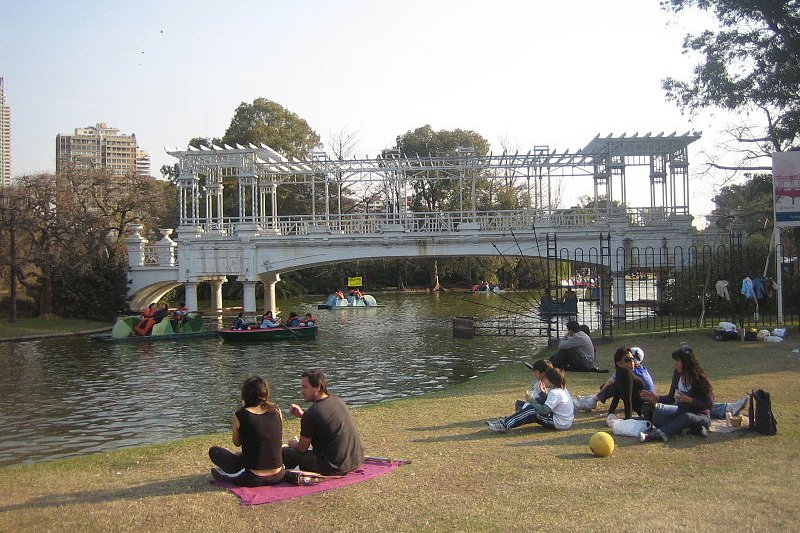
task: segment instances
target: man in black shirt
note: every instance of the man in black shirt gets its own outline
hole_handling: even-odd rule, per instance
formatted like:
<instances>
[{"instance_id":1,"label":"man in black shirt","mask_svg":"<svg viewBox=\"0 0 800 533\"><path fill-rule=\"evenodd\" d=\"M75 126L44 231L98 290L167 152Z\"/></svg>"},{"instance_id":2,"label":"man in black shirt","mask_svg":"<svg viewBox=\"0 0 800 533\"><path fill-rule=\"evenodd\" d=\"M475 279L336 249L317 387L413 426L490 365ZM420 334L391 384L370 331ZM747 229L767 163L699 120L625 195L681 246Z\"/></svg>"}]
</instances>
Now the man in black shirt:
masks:
<instances>
[{"instance_id":1,"label":"man in black shirt","mask_svg":"<svg viewBox=\"0 0 800 533\"><path fill-rule=\"evenodd\" d=\"M283 451L283 461L286 467L327 474L344 474L360 466L364 459L363 449L350 413L346 405L339 397L328 393L328 381L320 370L311 370L301 373L301 391L304 401L314 403L306 411L296 404L292 404L289 411L293 415L301 418L301 430L299 438L290 439Z\"/></svg>"}]
</instances>

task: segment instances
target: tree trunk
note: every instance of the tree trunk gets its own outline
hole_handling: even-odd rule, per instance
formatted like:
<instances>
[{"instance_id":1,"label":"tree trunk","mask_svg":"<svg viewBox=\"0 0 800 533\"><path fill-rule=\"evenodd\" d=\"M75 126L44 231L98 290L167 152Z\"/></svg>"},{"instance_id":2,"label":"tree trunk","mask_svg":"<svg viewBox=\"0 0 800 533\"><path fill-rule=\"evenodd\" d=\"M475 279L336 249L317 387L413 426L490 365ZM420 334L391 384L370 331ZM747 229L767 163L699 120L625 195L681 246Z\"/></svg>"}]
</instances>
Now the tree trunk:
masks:
<instances>
[{"instance_id":1,"label":"tree trunk","mask_svg":"<svg viewBox=\"0 0 800 533\"><path fill-rule=\"evenodd\" d=\"M438 260L434 259L432 263L431 270L431 291L443 291L444 289L439 282L438 264Z\"/></svg>"},{"instance_id":2,"label":"tree trunk","mask_svg":"<svg viewBox=\"0 0 800 533\"><path fill-rule=\"evenodd\" d=\"M403 271L403 262L398 260L396 263L397 271L397 284L398 292L404 292L405 290Z\"/></svg>"}]
</instances>

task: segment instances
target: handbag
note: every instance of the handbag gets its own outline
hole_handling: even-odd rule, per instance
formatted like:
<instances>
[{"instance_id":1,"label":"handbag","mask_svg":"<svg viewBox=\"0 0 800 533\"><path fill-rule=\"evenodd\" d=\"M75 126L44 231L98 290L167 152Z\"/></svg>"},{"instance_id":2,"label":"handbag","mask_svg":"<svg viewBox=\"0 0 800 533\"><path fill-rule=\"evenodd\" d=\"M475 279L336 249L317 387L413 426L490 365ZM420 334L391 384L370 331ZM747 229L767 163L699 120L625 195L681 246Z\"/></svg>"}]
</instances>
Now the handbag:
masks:
<instances>
[{"instance_id":1,"label":"handbag","mask_svg":"<svg viewBox=\"0 0 800 533\"><path fill-rule=\"evenodd\" d=\"M625 419L616 421L612 427L612 434L620 436L638 437L640 433L648 432L652 427L652 423L647 420Z\"/></svg>"},{"instance_id":2,"label":"handbag","mask_svg":"<svg viewBox=\"0 0 800 533\"><path fill-rule=\"evenodd\" d=\"M326 477L317 473L300 470L287 470L285 473L284 480L295 485L302 486L315 485L324 481Z\"/></svg>"}]
</instances>

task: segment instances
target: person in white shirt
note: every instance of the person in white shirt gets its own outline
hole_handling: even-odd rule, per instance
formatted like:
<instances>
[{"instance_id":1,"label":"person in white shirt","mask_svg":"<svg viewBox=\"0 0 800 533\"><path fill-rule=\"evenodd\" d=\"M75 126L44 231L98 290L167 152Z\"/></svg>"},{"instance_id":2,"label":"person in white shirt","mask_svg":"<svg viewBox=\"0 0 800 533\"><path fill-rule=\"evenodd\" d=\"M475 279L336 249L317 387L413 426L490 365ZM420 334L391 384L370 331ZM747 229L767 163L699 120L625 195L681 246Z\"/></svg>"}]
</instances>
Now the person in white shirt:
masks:
<instances>
[{"instance_id":1,"label":"person in white shirt","mask_svg":"<svg viewBox=\"0 0 800 533\"><path fill-rule=\"evenodd\" d=\"M566 381L563 370L556 368L550 368L545 371L543 383L548 390L547 397L543 405L535 402L509 416L500 419L486 421L490 431L501 433L520 425L531 423L537 423L550 429L561 430L570 428L574 420L574 410L573 401L566 387Z\"/></svg>"}]
</instances>

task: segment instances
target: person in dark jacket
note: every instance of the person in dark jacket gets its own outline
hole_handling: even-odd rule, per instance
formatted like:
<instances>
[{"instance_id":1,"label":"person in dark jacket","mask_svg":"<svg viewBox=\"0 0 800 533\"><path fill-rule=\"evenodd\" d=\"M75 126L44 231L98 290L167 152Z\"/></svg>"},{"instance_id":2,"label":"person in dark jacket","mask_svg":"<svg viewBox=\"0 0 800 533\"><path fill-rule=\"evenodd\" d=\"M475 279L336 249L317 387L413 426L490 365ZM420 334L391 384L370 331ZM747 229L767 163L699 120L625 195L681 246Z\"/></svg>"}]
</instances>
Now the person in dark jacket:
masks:
<instances>
[{"instance_id":1,"label":"person in dark jacket","mask_svg":"<svg viewBox=\"0 0 800 533\"><path fill-rule=\"evenodd\" d=\"M666 442L675 434L690 432L706 436L710 422L710 413L714 405L714 399L712 385L699 363L692 349L688 347L683 347L671 354L675 367L669 392L667 395L660 396L652 392L642 391L640 395L642 399L653 404L653 425L656 429L639 435L642 442L659 440Z\"/></svg>"}]
</instances>

